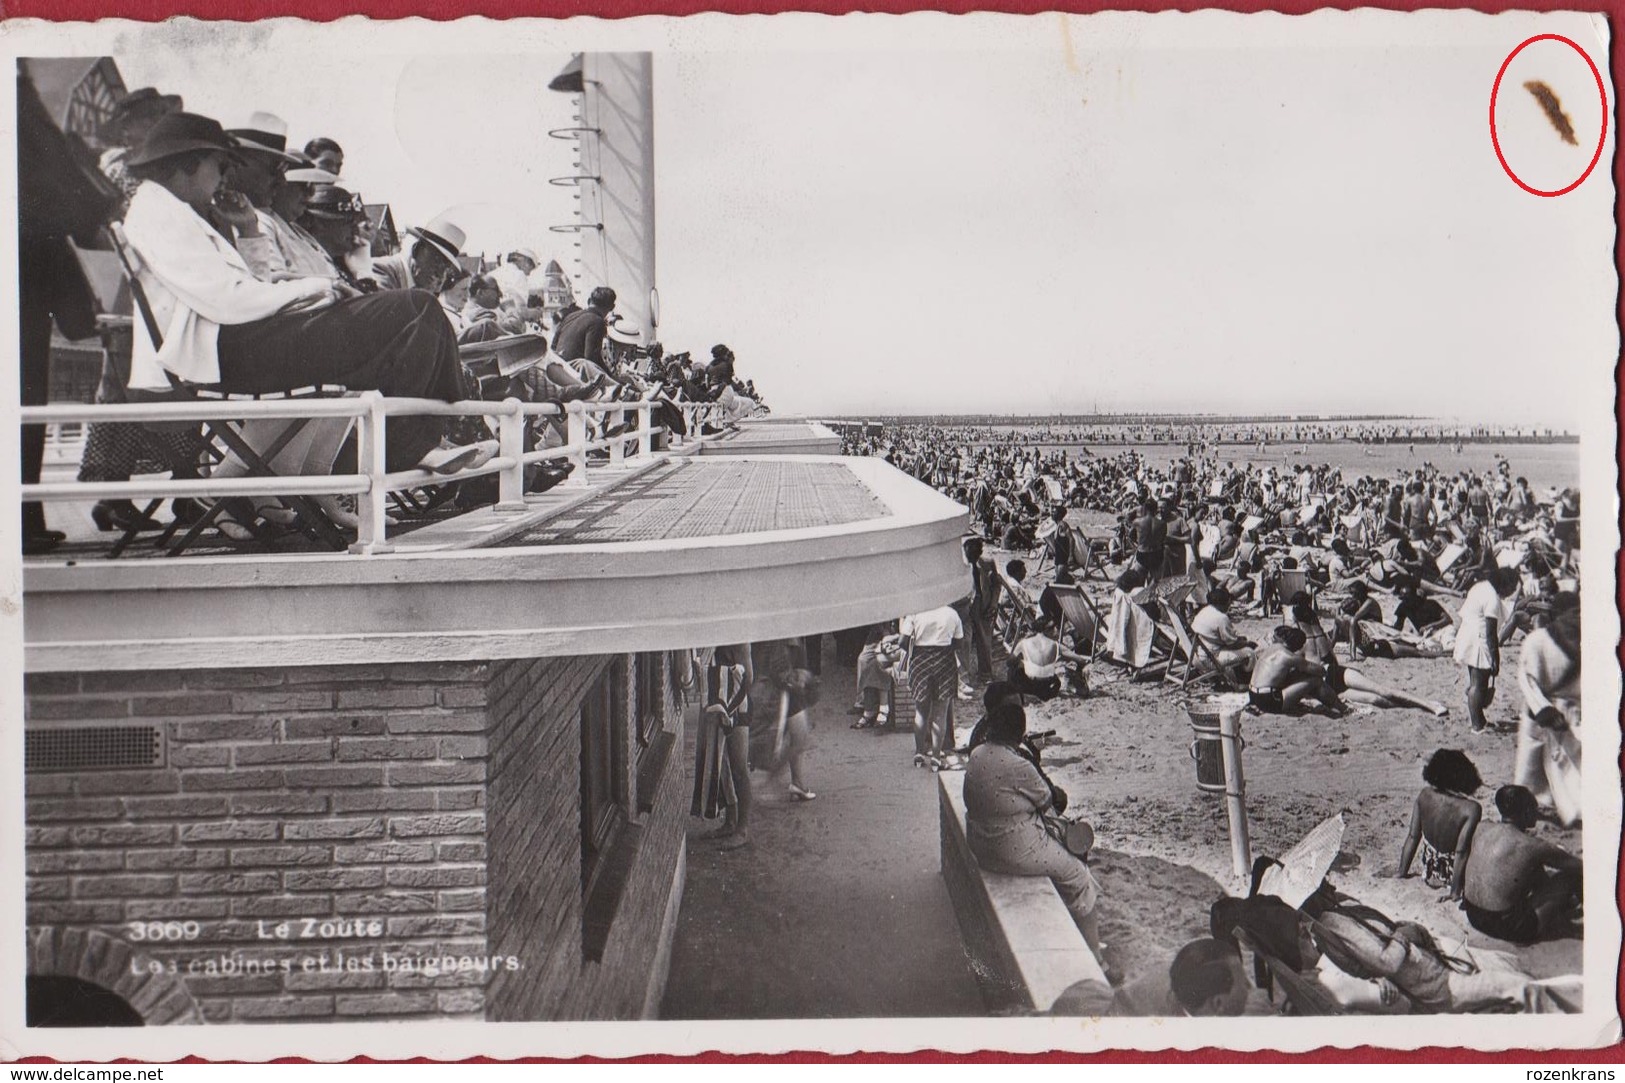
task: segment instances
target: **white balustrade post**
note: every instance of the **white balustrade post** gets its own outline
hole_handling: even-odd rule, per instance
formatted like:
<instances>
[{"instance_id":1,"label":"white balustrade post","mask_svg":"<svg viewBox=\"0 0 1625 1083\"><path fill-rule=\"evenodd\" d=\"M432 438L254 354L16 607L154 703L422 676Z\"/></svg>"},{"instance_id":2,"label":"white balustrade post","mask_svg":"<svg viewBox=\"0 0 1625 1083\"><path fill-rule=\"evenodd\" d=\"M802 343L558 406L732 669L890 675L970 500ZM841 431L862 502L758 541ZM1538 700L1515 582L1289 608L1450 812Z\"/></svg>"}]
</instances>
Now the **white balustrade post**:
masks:
<instances>
[{"instance_id":1,"label":"white balustrade post","mask_svg":"<svg viewBox=\"0 0 1625 1083\"><path fill-rule=\"evenodd\" d=\"M641 458L646 458L651 455L653 448L652 417L652 406L646 401L638 406L639 434L637 455Z\"/></svg>"},{"instance_id":2,"label":"white balustrade post","mask_svg":"<svg viewBox=\"0 0 1625 1083\"><path fill-rule=\"evenodd\" d=\"M349 548L352 553L363 555L393 551L386 539L386 515L387 493L384 479L386 472L386 420L383 408L383 397L378 391L366 391L360 395L367 409L358 419L358 471L370 480L369 489L358 496L358 516L357 541Z\"/></svg>"},{"instance_id":3,"label":"white balustrade post","mask_svg":"<svg viewBox=\"0 0 1625 1083\"><path fill-rule=\"evenodd\" d=\"M624 466L625 437L624 433L615 437L609 447L609 466L619 469ZM626 419L626 411L624 407L618 407L606 415L606 421L608 426L624 428Z\"/></svg>"},{"instance_id":4,"label":"white balustrade post","mask_svg":"<svg viewBox=\"0 0 1625 1083\"><path fill-rule=\"evenodd\" d=\"M561 487L582 488L587 487L587 456L586 443L587 439L586 414L583 404L579 400L569 402L566 407L566 443L571 449L570 460L575 468L565 481L561 483Z\"/></svg>"},{"instance_id":5,"label":"white balustrade post","mask_svg":"<svg viewBox=\"0 0 1625 1083\"><path fill-rule=\"evenodd\" d=\"M503 470L499 476L499 498L495 510L503 512L524 510L526 506L523 499L525 478L525 465L523 461L525 428L527 420L522 411L522 402L510 396L503 401L505 412L498 416L499 456L513 460L513 465Z\"/></svg>"}]
</instances>

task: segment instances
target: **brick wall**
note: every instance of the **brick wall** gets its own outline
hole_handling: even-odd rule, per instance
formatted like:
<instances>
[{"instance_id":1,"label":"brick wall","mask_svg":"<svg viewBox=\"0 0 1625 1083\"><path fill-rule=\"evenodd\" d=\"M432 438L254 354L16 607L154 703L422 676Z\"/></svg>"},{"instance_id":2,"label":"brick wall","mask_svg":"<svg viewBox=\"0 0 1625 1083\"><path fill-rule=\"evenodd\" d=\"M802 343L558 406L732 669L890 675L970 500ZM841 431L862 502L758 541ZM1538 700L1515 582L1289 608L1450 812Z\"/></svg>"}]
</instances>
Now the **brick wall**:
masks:
<instances>
[{"instance_id":1,"label":"brick wall","mask_svg":"<svg viewBox=\"0 0 1625 1083\"><path fill-rule=\"evenodd\" d=\"M681 709L666 680L660 681L666 729L673 734L673 750L651 800L641 801L630 784L621 842L631 847L626 885L600 961L587 961L583 949L584 890L581 877L579 704L583 693L606 672L612 660L606 657L498 663L490 683L492 772L489 811L491 848L491 941L493 953L521 955L525 968L496 974L489 992L492 1019L637 1019L645 1009L651 982L660 980L662 922L679 870L687 813L689 776L681 761ZM631 729L616 733L626 743L628 771L637 774ZM626 666L627 681L615 693L630 702L634 669ZM569 831L546 831L544 826L563 823Z\"/></svg>"},{"instance_id":2,"label":"brick wall","mask_svg":"<svg viewBox=\"0 0 1625 1083\"><path fill-rule=\"evenodd\" d=\"M28 675L25 681L28 730L119 722L158 726L166 737L166 763L152 770L30 771L26 779L30 973L74 975L118 991L156 1022L422 1018L558 1019L638 1017L661 962L662 923L680 868L688 781L678 752L672 753L647 813L628 807L636 829L625 894L599 963L582 957L579 699L613 659L585 657L486 663ZM446 958L486 961L485 967L425 971L422 961ZM663 694L667 729L681 738L679 705Z\"/></svg>"},{"instance_id":3,"label":"brick wall","mask_svg":"<svg viewBox=\"0 0 1625 1083\"><path fill-rule=\"evenodd\" d=\"M167 764L157 769L27 774L28 920L36 948L35 973L56 970L105 984L121 970L149 970L179 982L196 1003L198 1018L211 1022L384 1016L479 1017L485 1008L479 973L435 974L386 967L386 960L485 956L486 665L432 665L29 675L25 682L28 728L120 721L159 725L167 740ZM50 954L71 933L99 933L130 950L100 954L101 979L85 961ZM345 971L340 956L373 969Z\"/></svg>"}]
</instances>

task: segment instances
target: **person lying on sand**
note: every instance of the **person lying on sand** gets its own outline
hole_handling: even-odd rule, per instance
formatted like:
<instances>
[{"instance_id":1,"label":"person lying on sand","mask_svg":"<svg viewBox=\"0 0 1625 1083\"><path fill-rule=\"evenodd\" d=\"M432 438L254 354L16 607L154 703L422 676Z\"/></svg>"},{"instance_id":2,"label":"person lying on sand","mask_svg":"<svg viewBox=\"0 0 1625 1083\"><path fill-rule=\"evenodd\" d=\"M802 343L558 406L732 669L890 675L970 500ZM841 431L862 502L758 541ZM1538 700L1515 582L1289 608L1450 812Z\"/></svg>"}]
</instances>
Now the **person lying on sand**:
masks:
<instances>
[{"instance_id":1,"label":"person lying on sand","mask_svg":"<svg viewBox=\"0 0 1625 1083\"><path fill-rule=\"evenodd\" d=\"M1347 974L1377 984L1377 1002L1391 1012L1400 998L1384 995L1391 989L1404 997L1412 1013L1461 1011L1516 1010L1524 1001L1523 993L1530 980L1505 953L1486 951L1478 954L1464 947L1452 955L1441 950L1430 930L1415 922L1398 922L1378 909L1344 894L1326 881L1300 908L1310 921L1317 946ZM1357 996L1365 991L1345 981Z\"/></svg>"},{"instance_id":2,"label":"person lying on sand","mask_svg":"<svg viewBox=\"0 0 1625 1083\"><path fill-rule=\"evenodd\" d=\"M1381 708L1416 707L1441 718L1448 716L1448 708L1440 702L1414 696L1396 687L1375 681L1359 671L1342 665L1335 654L1331 637L1324 629L1310 596L1304 592L1297 592L1288 601L1286 616L1288 624L1301 630L1306 638L1305 655L1309 660L1320 663L1326 668L1326 682L1331 691L1352 701Z\"/></svg>"}]
</instances>

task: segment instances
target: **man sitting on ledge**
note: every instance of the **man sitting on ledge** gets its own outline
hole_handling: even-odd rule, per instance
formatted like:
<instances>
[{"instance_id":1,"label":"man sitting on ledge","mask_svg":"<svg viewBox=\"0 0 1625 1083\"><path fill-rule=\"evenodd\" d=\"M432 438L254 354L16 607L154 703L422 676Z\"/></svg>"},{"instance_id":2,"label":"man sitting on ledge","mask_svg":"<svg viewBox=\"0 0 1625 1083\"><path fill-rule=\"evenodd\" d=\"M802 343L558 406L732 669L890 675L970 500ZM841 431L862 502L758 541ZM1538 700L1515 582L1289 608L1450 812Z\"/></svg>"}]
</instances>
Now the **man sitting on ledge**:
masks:
<instances>
[{"instance_id":1,"label":"man sitting on ledge","mask_svg":"<svg viewBox=\"0 0 1625 1083\"><path fill-rule=\"evenodd\" d=\"M460 397L460 368L454 334L435 296L417 289L354 297L334 279L311 276L270 283L256 279L230 239L208 219L235 145L215 120L192 114L175 112L158 122L126 164L142 182L130 203L124 229L141 262L137 270L161 343L139 330L134 337L131 387L162 391L170 386L166 371L189 383L215 385L227 392L264 393L327 383L392 395L454 401ZM457 470L480 455L477 448L441 449L442 422L440 418L402 417L388 421L388 469ZM245 203L222 214L228 232L239 214L245 225L255 212Z\"/></svg>"}]
</instances>

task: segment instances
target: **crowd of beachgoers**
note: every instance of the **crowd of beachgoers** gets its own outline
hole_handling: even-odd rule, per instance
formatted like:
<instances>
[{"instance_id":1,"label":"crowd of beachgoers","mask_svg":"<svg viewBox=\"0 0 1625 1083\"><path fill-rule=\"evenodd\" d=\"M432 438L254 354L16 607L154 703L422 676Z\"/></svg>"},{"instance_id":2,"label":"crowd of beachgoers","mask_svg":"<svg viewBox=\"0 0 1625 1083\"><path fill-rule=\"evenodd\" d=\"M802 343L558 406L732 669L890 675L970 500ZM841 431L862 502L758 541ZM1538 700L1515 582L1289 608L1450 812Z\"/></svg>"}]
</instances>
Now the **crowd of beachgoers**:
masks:
<instances>
[{"instance_id":1,"label":"crowd of beachgoers","mask_svg":"<svg viewBox=\"0 0 1625 1083\"><path fill-rule=\"evenodd\" d=\"M1458 445L1491 442L1572 442L1572 434L1547 427L1440 424L1410 419L1378 419L1360 418L1320 420L1269 418L1223 420L1151 417L1114 419L1107 421L1035 421L1028 423L910 421L869 423L868 438L873 439L882 431L890 436L920 429L948 428L971 444L1047 445L1132 444L1172 444L1182 446L1192 453L1225 445L1264 445L1284 443L1431 444Z\"/></svg>"},{"instance_id":2,"label":"crowd of beachgoers","mask_svg":"<svg viewBox=\"0 0 1625 1083\"><path fill-rule=\"evenodd\" d=\"M1578 1006L1577 979L1530 966L1532 946L1580 938L1581 862L1576 853L1580 803L1579 494L1575 488L1536 490L1501 456L1450 469L1424 461L1382 477L1307 458L1284 466L1228 461L1209 433L1161 432L1190 452L1156 464L1137 448L1108 453L1039 444L1114 441L1092 434L914 423L842 426L846 454L879 456L968 508L966 595L959 603L865 630L853 727L913 731L916 766L965 773L968 843L985 869L1051 877L1114 986L1115 1010L1130 1014L1296 1012L1567 1011ZM1184 703L1198 690L1233 693L1225 702L1257 719L1339 720L1376 713L1433 720L1434 738L1411 749L1410 829L1381 841L1395 856L1375 906L1328 879L1338 846L1287 847L1258 861L1246 892L1213 902L1205 931L1156 964L1101 945L1102 884L1090 873L1088 817L1101 829L1118 818L1080 792L1070 799L1029 720L1088 716L1102 699L1128 700L1167 687ZM953 719L969 705L981 717L962 743ZM1446 704L1441 680L1460 680L1461 699ZM1338 764L1303 762L1300 769L1335 777ZM1433 904L1440 894L1457 906L1445 920ZM1446 747L1447 728L1468 748Z\"/></svg>"}]
</instances>

